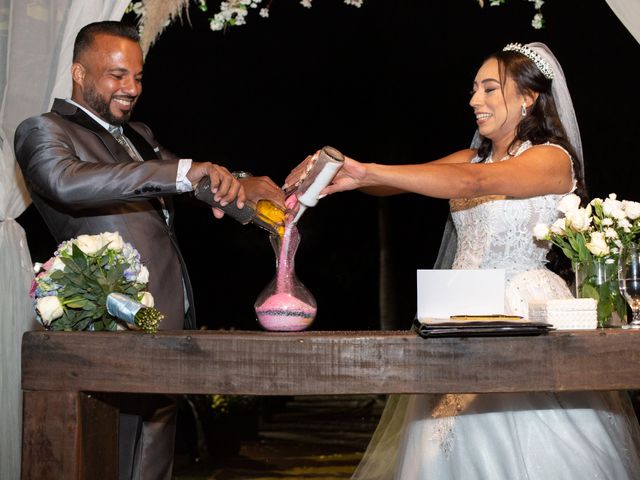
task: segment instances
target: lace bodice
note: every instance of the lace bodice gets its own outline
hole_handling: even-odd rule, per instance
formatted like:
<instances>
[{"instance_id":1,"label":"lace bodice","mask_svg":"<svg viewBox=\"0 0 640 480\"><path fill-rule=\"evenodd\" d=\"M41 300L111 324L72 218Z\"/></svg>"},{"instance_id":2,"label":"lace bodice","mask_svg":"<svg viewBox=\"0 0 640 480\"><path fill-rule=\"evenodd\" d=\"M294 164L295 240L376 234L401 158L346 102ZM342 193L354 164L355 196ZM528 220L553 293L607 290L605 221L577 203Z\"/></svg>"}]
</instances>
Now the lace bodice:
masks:
<instances>
[{"instance_id":1,"label":"lace bodice","mask_svg":"<svg viewBox=\"0 0 640 480\"><path fill-rule=\"evenodd\" d=\"M504 268L508 278L522 271L543 268L550 245L549 242L537 241L533 235L534 226L538 223L552 224L559 216L556 207L563 195L547 195L521 199L496 195L467 199L455 199L450 201L452 216L458 234L458 245L453 268L475 269L480 268ZM519 155L532 146L530 142L524 142L514 156Z\"/></svg>"}]
</instances>

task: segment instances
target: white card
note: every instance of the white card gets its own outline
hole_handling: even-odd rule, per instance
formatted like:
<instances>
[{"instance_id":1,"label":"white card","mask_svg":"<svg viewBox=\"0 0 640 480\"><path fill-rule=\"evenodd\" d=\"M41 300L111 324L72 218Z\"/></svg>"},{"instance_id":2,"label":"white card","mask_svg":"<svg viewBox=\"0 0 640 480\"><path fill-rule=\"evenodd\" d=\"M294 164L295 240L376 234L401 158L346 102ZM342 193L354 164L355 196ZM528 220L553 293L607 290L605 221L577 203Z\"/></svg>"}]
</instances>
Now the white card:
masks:
<instances>
[{"instance_id":1,"label":"white card","mask_svg":"<svg viewBox=\"0 0 640 480\"><path fill-rule=\"evenodd\" d=\"M421 322L430 319L447 319L453 315L483 315L504 314L505 310L504 300L505 294L505 271L501 269L445 270L433 270L417 270L417 317Z\"/></svg>"}]
</instances>

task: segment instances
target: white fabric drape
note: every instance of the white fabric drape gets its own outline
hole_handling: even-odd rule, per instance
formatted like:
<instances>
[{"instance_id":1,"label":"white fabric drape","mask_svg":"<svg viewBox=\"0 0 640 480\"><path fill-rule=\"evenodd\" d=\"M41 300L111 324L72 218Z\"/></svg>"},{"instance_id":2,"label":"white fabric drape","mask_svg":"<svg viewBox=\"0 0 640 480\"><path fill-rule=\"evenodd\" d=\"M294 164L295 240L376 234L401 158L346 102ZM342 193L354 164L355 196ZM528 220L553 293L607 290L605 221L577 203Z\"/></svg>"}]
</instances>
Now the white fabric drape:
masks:
<instances>
[{"instance_id":1,"label":"white fabric drape","mask_svg":"<svg viewBox=\"0 0 640 480\"><path fill-rule=\"evenodd\" d=\"M608 5L615 14L636 40L640 43L640 0L606 0Z\"/></svg>"},{"instance_id":2,"label":"white fabric drape","mask_svg":"<svg viewBox=\"0 0 640 480\"><path fill-rule=\"evenodd\" d=\"M20 349L22 333L36 327L31 300L28 295L33 271L24 231L15 220L30 203L13 151L13 137L17 126L23 119L49 110L54 96L69 97L71 90L70 70L73 40L80 27L90 22L106 19L121 19L130 0L0 0L0 23L5 29L0 28L0 92L3 92L0 113L0 432L0 479L17 480L20 476L21 424Z\"/></svg>"},{"instance_id":3,"label":"white fabric drape","mask_svg":"<svg viewBox=\"0 0 640 480\"><path fill-rule=\"evenodd\" d=\"M14 158L13 149L13 136L17 126L24 118L49 110L53 98L69 96L71 88L69 70L71 63L73 38L81 26L92 21L121 18L130 0L0 0L0 92L4 92L1 99L0 116L0 442L0 478L10 480L19 479L21 410L20 373L20 345L22 333L35 327L28 291L33 274L24 231L13 219L20 215L30 202ZM640 42L640 0L607 0L608 5L638 42Z\"/></svg>"}]
</instances>

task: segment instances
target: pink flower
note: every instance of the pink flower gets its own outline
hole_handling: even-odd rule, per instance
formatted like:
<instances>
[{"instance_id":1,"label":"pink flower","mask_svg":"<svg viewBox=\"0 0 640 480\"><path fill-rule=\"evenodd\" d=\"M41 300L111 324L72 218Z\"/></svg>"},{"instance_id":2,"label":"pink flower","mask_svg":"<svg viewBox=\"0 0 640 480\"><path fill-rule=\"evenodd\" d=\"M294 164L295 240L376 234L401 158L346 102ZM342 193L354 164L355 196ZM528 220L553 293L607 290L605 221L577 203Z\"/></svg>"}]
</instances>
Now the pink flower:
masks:
<instances>
[{"instance_id":1,"label":"pink flower","mask_svg":"<svg viewBox=\"0 0 640 480\"><path fill-rule=\"evenodd\" d=\"M50 270L51 266L52 267L55 260L55 257L52 257L48 260L42 265L42 269L46 272Z\"/></svg>"},{"instance_id":2,"label":"pink flower","mask_svg":"<svg viewBox=\"0 0 640 480\"><path fill-rule=\"evenodd\" d=\"M32 279L31 286L29 291L29 295L31 298L35 298L35 293L38 285L36 281Z\"/></svg>"}]
</instances>

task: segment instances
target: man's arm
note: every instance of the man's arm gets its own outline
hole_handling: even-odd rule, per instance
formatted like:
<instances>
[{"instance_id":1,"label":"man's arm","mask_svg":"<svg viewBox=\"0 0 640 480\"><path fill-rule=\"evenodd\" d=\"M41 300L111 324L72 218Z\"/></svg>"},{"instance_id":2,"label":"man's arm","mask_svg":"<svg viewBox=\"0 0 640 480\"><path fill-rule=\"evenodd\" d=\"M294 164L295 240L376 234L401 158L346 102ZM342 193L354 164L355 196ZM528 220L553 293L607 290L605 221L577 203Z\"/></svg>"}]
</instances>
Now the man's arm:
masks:
<instances>
[{"instance_id":1,"label":"man's arm","mask_svg":"<svg viewBox=\"0 0 640 480\"><path fill-rule=\"evenodd\" d=\"M56 122L46 117L41 116L28 119L18 127L15 137L15 151L18 162L30 186L37 194L61 204L78 209L116 203L143 200L153 197L176 193L175 183L178 161L154 160L143 162L114 162L106 147L100 143L100 138L87 130L87 139L75 139Z\"/></svg>"}]
</instances>

